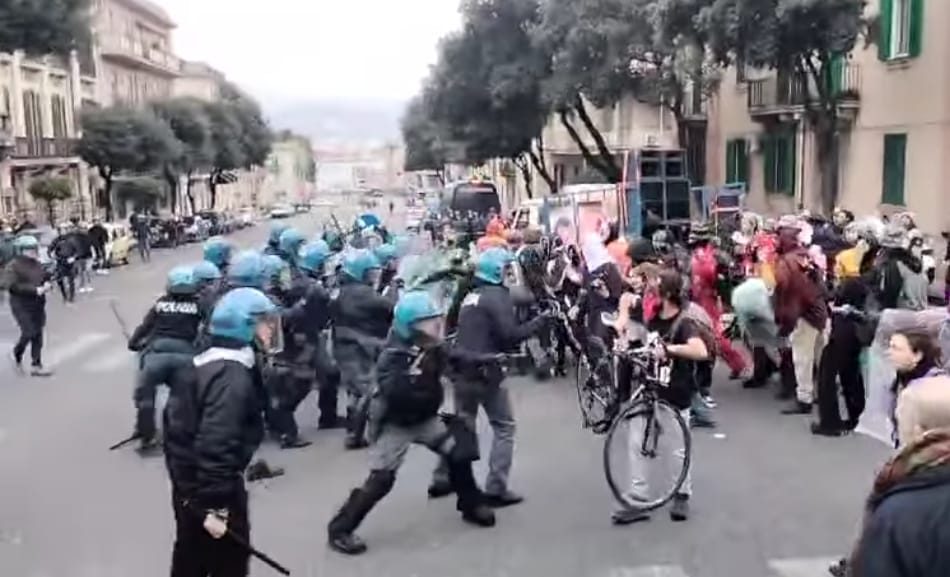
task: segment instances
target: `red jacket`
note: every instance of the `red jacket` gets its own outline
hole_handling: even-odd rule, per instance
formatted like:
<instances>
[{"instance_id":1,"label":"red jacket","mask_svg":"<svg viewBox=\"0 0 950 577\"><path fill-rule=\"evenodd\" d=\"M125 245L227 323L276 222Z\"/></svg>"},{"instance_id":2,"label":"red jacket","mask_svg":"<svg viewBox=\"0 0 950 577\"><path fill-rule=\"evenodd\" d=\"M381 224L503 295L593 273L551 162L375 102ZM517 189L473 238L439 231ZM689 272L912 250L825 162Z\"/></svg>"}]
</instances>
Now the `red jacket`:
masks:
<instances>
[{"instance_id":1,"label":"red jacket","mask_svg":"<svg viewBox=\"0 0 950 577\"><path fill-rule=\"evenodd\" d=\"M803 319L818 330L823 330L827 322L828 314L825 292L820 282L811 278L808 273L798 262L798 251L791 251L780 256L776 262L775 271L776 284L773 299L775 319L783 336L790 334L799 320Z\"/></svg>"}]
</instances>

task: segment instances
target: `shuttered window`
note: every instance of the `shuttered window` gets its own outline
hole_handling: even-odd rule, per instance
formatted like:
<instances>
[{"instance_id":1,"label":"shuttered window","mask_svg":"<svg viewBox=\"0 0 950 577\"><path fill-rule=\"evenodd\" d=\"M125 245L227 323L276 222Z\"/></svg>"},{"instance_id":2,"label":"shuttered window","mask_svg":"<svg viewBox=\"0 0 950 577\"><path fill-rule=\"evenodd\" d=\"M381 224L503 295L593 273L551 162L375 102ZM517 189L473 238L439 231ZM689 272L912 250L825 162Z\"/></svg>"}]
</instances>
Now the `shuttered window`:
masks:
<instances>
[{"instance_id":1,"label":"shuttered window","mask_svg":"<svg viewBox=\"0 0 950 577\"><path fill-rule=\"evenodd\" d=\"M904 194L907 138L906 134L887 134L884 138L883 182L882 203L903 206L905 202Z\"/></svg>"},{"instance_id":2,"label":"shuttered window","mask_svg":"<svg viewBox=\"0 0 950 577\"><path fill-rule=\"evenodd\" d=\"M796 142L794 129L766 134L763 138L764 174L764 181L766 192L784 194L793 196L795 191L796 156Z\"/></svg>"},{"instance_id":3,"label":"shuttered window","mask_svg":"<svg viewBox=\"0 0 950 577\"><path fill-rule=\"evenodd\" d=\"M916 57L920 55L922 50L924 0L881 0L881 8L879 20L880 32L878 40L879 59L883 61Z\"/></svg>"},{"instance_id":4,"label":"shuttered window","mask_svg":"<svg viewBox=\"0 0 950 577\"><path fill-rule=\"evenodd\" d=\"M726 149L726 184L741 183L748 183L748 156L746 143L746 139L734 139L727 141Z\"/></svg>"}]
</instances>

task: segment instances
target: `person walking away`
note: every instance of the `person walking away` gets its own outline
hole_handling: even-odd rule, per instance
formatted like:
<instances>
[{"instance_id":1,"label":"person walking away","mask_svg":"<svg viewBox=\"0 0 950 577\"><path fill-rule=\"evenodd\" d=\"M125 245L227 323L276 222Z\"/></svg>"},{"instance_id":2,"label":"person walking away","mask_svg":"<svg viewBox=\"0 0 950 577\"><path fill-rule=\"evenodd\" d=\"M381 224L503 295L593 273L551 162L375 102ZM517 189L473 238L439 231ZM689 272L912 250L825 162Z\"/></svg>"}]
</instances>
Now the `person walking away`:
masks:
<instances>
[{"instance_id":1,"label":"person walking away","mask_svg":"<svg viewBox=\"0 0 950 577\"><path fill-rule=\"evenodd\" d=\"M245 471L262 440L264 431L262 415L265 398L262 385L254 370L256 359L252 345L273 342L275 306L264 294L255 289L241 288L226 294L213 310L210 325L211 347L195 357L183 374L188 383L172 389L164 415L165 460L172 486L172 498L176 528L171 567L171 577L211 576L216 577L246 577L249 573L249 552L236 541L251 542L248 514L248 497L244 481Z\"/></svg>"},{"instance_id":2,"label":"person walking away","mask_svg":"<svg viewBox=\"0 0 950 577\"><path fill-rule=\"evenodd\" d=\"M75 301L76 285L75 286L76 264L79 248L70 233L67 225L60 225L59 234L50 245L48 250L55 263L55 276L64 302L71 303Z\"/></svg>"},{"instance_id":3,"label":"person walking away","mask_svg":"<svg viewBox=\"0 0 950 577\"><path fill-rule=\"evenodd\" d=\"M143 262L149 262L151 253L149 219L147 215L133 212L129 219L130 225L136 238L140 256Z\"/></svg>"},{"instance_id":4,"label":"person walking away","mask_svg":"<svg viewBox=\"0 0 950 577\"><path fill-rule=\"evenodd\" d=\"M77 247L77 252L76 271L78 279L78 285L77 292L82 293L88 293L94 290L91 284L91 261L93 257L92 240L85 226L74 223L71 234Z\"/></svg>"},{"instance_id":5,"label":"person walking away","mask_svg":"<svg viewBox=\"0 0 950 577\"><path fill-rule=\"evenodd\" d=\"M473 290L466 296L460 308L455 349L469 358L458 363L458 373L454 391L456 412L474 429L479 407L484 408L493 432L488 476L485 485L486 501L491 506L504 507L520 503L524 498L508 489L508 480L512 464L516 426L510 396L504 382L505 374L500 362L486 363L484 358L504 354L544 328L552 312L546 311L525 324L519 325L515 323L514 305L508 288L504 286L505 272L514 257L507 249L495 248L482 252L477 259ZM428 493L434 498L447 495L452 491L449 476L449 464L443 459L435 473Z\"/></svg>"},{"instance_id":6,"label":"person walking away","mask_svg":"<svg viewBox=\"0 0 950 577\"><path fill-rule=\"evenodd\" d=\"M917 311L923 310L928 306L927 281L920 261L911 254L907 247L907 235L903 228L893 225L888 227L880 243L881 248L871 281L871 288L881 310L898 308Z\"/></svg>"},{"instance_id":7,"label":"person walking away","mask_svg":"<svg viewBox=\"0 0 950 577\"><path fill-rule=\"evenodd\" d=\"M676 271L667 270L660 273L659 284L660 309L649 322L647 327L649 331L660 335L665 344L664 350L670 361L670 385L660 391L660 396L681 412L683 418L689 420L691 403L695 390L694 375L696 371L696 363L710 360L710 352L707 348L694 321L685 315L684 288L683 277ZM643 432L631 430L628 442L631 472L630 492L633 496L646 494L647 486L646 464L641 453L642 439L637 438ZM689 514L689 502L692 492L692 464L690 464L686 479L673 499L670 514L671 520L679 522L688 520ZM625 508L615 512L611 518L616 525L625 525L649 519L649 513L635 508ZM675 457L680 460L685 459L685 451L678 449Z\"/></svg>"},{"instance_id":8,"label":"person walking away","mask_svg":"<svg viewBox=\"0 0 950 577\"><path fill-rule=\"evenodd\" d=\"M694 224L691 229L690 236L692 248L692 253L690 269L691 273L691 289L692 299L704 309L713 323L713 327L716 332L719 352L731 371L730 379L741 379L746 370L746 363L742 356L723 334L721 323L722 310L719 301L718 281L719 275L718 270L719 266L715 248L712 243L712 233L707 224Z\"/></svg>"},{"instance_id":9,"label":"person walking away","mask_svg":"<svg viewBox=\"0 0 950 577\"><path fill-rule=\"evenodd\" d=\"M379 261L369 249L355 249L344 256L343 271L339 293L333 302L332 315L334 324L333 335L333 350L341 371L341 383L347 394L347 433L345 439L345 448L352 450L366 447L365 430L369 400L376 381L375 368L378 355L387 338L392 317L393 300L378 294L375 289L381 269Z\"/></svg>"},{"instance_id":10,"label":"person walking away","mask_svg":"<svg viewBox=\"0 0 950 577\"><path fill-rule=\"evenodd\" d=\"M902 424L899 437L902 448L879 472L866 504L863 527L846 568L839 565L840 573L856 577L942 577L950 574L950 526L946 523L950 510L950 384L945 377L927 378L901 394L897 409Z\"/></svg>"},{"instance_id":11,"label":"person walking away","mask_svg":"<svg viewBox=\"0 0 950 577\"><path fill-rule=\"evenodd\" d=\"M31 348L31 377L51 377L51 372L43 367L42 359L43 337L46 321L46 295L52 288L48 274L39 261L39 245L37 239L30 235L24 235L17 238L14 242L15 255L4 271L3 285L8 292L11 312L20 330L20 335L12 353L15 368L19 374L23 374L22 362L27 346Z\"/></svg>"},{"instance_id":12,"label":"person walking away","mask_svg":"<svg viewBox=\"0 0 950 577\"><path fill-rule=\"evenodd\" d=\"M350 556L366 552L366 545L354 532L377 503L391 491L410 444L424 445L447 461L451 488L457 494L457 508L465 522L482 527L492 527L496 516L486 505L474 479L471 462L478 459L477 435L463 420L455 418L440 418L438 414L444 395L441 379L448 362L448 349L442 344L444 319L441 312L428 294L422 291L415 291L403 295L395 306L393 328L379 360L379 391L373 401L373 420L374 440L371 450L370 474L361 487L353 490L349 498L328 525L329 547Z\"/></svg>"},{"instance_id":13,"label":"person walking away","mask_svg":"<svg viewBox=\"0 0 950 577\"><path fill-rule=\"evenodd\" d=\"M103 275L108 274L109 265L110 265L108 256L105 249L109 239L109 234L99 218L95 218L89 230L89 236L94 254L95 262L95 267L98 274Z\"/></svg>"},{"instance_id":14,"label":"person walking away","mask_svg":"<svg viewBox=\"0 0 950 577\"><path fill-rule=\"evenodd\" d=\"M787 336L790 344L796 385L794 404L783 411L783 415L807 414L811 412L815 394L813 374L815 365L815 356L820 353L824 329L828 319L826 299L823 283L812 268L809 254L801 247L790 248L787 238L780 247L781 255L776 263L775 271L776 283L773 299L775 318L781 336Z\"/></svg>"},{"instance_id":15,"label":"person walking away","mask_svg":"<svg viewBox=\"0 0 950 577\"><path fill-rule=\"evenodd\" d=\"M191 267L183 266L172 269L168 274L166 284L166 293L158 299L129 338L128 349L140 354L140 368L133 398L136 414L134 435L139 441L138 451L141 456L151 456L157 449L155 410L155 402L158 386L165 385L172 389L177 385L176 379L180 370L189 364L196 353L195 346L202 320L206 315L202 310L197 281Z\"/></svg>"}]
</instances>

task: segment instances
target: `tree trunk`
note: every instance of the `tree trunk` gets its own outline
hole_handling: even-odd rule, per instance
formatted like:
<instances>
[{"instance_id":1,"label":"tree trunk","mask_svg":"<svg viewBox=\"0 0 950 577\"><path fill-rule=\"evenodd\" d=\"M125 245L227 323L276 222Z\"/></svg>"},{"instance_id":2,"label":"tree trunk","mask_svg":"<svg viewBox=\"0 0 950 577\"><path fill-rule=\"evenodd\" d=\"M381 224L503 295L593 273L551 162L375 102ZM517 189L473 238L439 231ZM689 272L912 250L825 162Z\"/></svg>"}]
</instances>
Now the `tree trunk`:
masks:
<instances>
[{"instance_id":1,"label":"tree trunk","mask_svg":"<svg viewBox=\"0 0 950 577\"><path fill-rule=\"evenodd\" d=\"M45 203L47 204L48 218L49 225L52 227L56 227L55 218L55 199L50 199Z\"/></svg>"},{"instance_id":2,"label":"tree trunk","mask_svg":"<svg viewBox=\"0 0 950 577\"><path fill-rule=\"evenodd\" d=\"M545 182L549 188L550 194L557 194L557 183L547 169L542 156L537 155L533 150L529 150L527 154L531 162L535 169Z\"/></svg>"},{"instance_id":3,"label":"tree trunk","mask_svg":"<svg viewBox=\"0 0 950 577\"><path fill-rule=\"evenodd\" d=\"M445 181L445 176L444 169L438 169L435 171L438 179L441 185L444 186L446 182Z\"/></svg>"},{"instance_id":4,"label":"tree trunk","mask_svg":"<svg viewBox=\"0 0 950 577\"><path fill-rule=\"evenodd\" d=\"M622 172L616 162L614 155L609 149L603 136L590 117L582 100L579 97L574 108L585 127L592 137L597 147L599 154L607 168L608 172L603 173L607 176L609 182L616 183L620 181L622 177Z\"/></svg>"},{"instance_id":5,"label":"tree trunk","mask_svg":"<svg viewBox=\"0 0 950 577\"><path fill-rule=\"evenodd\" d=\"M830 124L827 119L818 121L814 127L818 146L818 159L821 181L820 200L822 213L826 216L831 216L838 201L839 184L840 141L836 125L837 119L833 119L834 124Z\"/></svg>"},{"instance_id":6,"label":"tree trunk","mask_svg":"<svg viewBox=\"0 0 950 577\"><path fill-rule=\"evenodd\" d=\"M172 171L166 168L165 173L165 179L169 186L169 196L168 200L171 213L176 215L178 212L177 208L178 202L179 180L178 175Z\"/></svg>"},{"instance_id":7,"label":"tree trunk","mask_svg":"<svg viewBox=\"0 0 950 577\"><path fill-rule=\"evenodd\" d=\"M104 188L102 196L103 206L107 222L111 222L114 218L114 209L112 199L112 171L100 169L99 172L104 182Z\"/></svg>"},{"instance_id":8,"label":"tree trunk","mask_svg":"<svg viewBox=\"0 0 950 577\"><path fill-rule=\"evenodd\" d=\"M523 156L511 158L512 162L517 166L521 173L525 184L525 191L528 199L533 199L532 178L530 167L523 155Z\"/></svg>"},{"instance_id":9,"label":"tree trunk","mask_svg":"<svg viewBox=\"0 0 950 577\"><path fill-rule=\"evenodd\" d=\"M210 209L214 209L216 205L217 172L212 171L211 175L209 178L209 189Z\"/></svg>"},{"instance_id":10,"label":"tree trunk","mask_svg":"<svg viewBox=\"0 0 950 577\"><path fill-rule=\"evenodd\" d=\"M196 211L195 202L194 196L192 190L192 174L190 171L186 176L186 197L188 201L190 209L192 215L194 215Z\"/></svg>"},{"instance_id":11,"label":"tree trunk","mask_svg":"<svg viewBox=\"0 0 950 577\"><path fill-rule=\"evenodd\" d=\"M589 166L609 178L608 167L603 163L601 159L594 155L586 145L574 126L570 122L567 110L559 112L559 119L578 148L581 154Z\"/></svg>"}]
</instances>

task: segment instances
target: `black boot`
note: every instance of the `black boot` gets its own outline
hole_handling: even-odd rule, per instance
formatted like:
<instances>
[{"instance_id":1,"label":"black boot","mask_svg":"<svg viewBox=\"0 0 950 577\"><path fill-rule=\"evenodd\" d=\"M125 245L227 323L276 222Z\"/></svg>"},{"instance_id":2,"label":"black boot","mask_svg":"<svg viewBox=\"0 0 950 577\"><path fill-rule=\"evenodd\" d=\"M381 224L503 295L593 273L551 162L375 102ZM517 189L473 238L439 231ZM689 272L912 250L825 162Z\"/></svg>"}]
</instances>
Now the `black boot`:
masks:
<instances>
[{"instance_id":1,"label":"black boot","mask_svg":"<svg viewBox=\"0 0 950 577\"><path fill-rule=\"evenodd\" d=\"M449 472L450 484L457 494L457 510L461 512L463 520L471 524L481 527L491 527L495 525L495 515L491 508L485 504L483 495L477 486L473 475L471 462L455 462L449 461Z\"/></svg>"},{"instance_id":2,"label":"black boot","mask_svg":"<svg viewBox=\"0 0 950 577\"><path fill-rule=\"evenodd\" d=\"M150 407L137 408L136 415L135 432L136 436L139 440L139 445L136 451L142 456L152 456L157 452L158 446L156 439L156 433L154 409Z\"/></svg>"},{"instance_id":3,"label":"black boot","mask_svg":"<svg viewBox=\"0 0 950 577\"><path fill-rule=\"evenodd\" d=\"M373 471L362 488L352 490L348 500L328 524L328 543L331 548L346 555L358 555L364 553L367 549L366 544L354 533L374 506L391 490L395 479L395 473L383 471Z\"/></svg>"},{"instance_id":4,"label":"black boot","mask_svg":"<svg viewBox=\"0 0 950 577\"><path fill-rule=\"evenodd\" d=\"M812 406L810 403L806 403L799 401L795 401L795 403L780 412L784 415L808 415L812 413Z\"/></svg>"},{"instance_id":5,"label":"black boot","mask_svg":"<svg viewBox=\"0 0 950 577\"><path fill-rule=\"evenodd\" d=\"M780 390L776 397L779 400L790 400L794 398L797 387L797 380L795 374L792 350L787 348L780 350L781 359L779 368L781 380Z\"/></svg>"},{"instance_id":6,"label":"black boot","mask_svg":"<svg viewBox=\"0 0 950 577\"><path fill-rule=\"evenodd\" d=\"M346 450L356 450L366 448L368 444L365 438L366 416L359 409L353 410L348 409L347 413L346 434L344 442L344 446Z\"/></svg>"}]
</instances>

